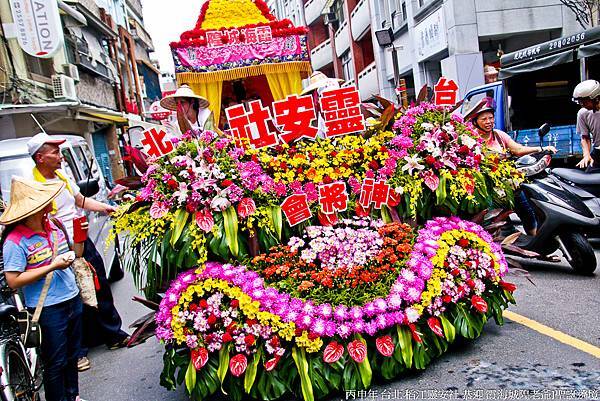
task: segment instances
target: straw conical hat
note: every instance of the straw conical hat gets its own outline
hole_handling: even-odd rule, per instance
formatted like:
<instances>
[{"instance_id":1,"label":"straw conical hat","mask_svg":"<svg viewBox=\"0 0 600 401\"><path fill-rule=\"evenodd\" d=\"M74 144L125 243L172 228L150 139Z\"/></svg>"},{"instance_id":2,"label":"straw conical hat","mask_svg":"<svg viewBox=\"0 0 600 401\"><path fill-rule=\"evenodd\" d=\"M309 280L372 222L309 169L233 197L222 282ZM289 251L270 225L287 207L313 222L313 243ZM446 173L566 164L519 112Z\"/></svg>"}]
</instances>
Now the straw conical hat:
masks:
<instances>
[{"instance_id":1,"label":"straw conical hat","mask_svg":"<svg viewBox=\"0 0 600 401\"><path fill-rule=\"evenodd\" d=\"M198 99L200 108L208 108L209 104L208 100L203 97L196 94L187 84L183 84L177 90L174 94L165 97L160 101L160 105L164 108L168 110L175 111L177 110L177 98L191 98Z\"/></svg>"},{"instance_id":2,"label":"straw conical hat","mask_svg":"<svg viewBox=\"0 0 600 401\"><path fill-rule=\"evenodd\" d=\"M3 213L0 217L0 224L5 225L11 224L37 213L42 210L56 198L65 187L64 182L45 183L29 180L19 177L12 177L10 203Z\"/></svg>"}]
</instances>

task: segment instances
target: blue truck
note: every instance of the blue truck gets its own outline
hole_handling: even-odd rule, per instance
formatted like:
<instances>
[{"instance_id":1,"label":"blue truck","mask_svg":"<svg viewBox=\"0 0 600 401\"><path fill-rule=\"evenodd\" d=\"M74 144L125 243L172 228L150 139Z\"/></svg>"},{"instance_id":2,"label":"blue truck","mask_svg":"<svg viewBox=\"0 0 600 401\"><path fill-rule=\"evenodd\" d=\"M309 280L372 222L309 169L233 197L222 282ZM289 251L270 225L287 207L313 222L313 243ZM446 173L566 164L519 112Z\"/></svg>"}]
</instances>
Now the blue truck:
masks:
<instances>
[{"instance_id":1,"label":"blue truck","mask_svg":"<svg viewBox=\"0 0 600 401\"><path fill-rule=\"evenodd\" d=\"M547 145L554 145L559 151L557 157L565 159L575 158L581 155L580 139L575 127L576 117L579 107L572 99L572 91L579 82L585 79L593 79L600 80L600 26L567 37L563 37L529 47L502 56L498 81L470 89L465 97L462 110L466 111L484 97L493 97L496 103L495 122L497 129L507 132L517 141L524 144L538 145L537 128L544 123L551 123L552 129L545 139Z\"/></svg>"}]
</instances>

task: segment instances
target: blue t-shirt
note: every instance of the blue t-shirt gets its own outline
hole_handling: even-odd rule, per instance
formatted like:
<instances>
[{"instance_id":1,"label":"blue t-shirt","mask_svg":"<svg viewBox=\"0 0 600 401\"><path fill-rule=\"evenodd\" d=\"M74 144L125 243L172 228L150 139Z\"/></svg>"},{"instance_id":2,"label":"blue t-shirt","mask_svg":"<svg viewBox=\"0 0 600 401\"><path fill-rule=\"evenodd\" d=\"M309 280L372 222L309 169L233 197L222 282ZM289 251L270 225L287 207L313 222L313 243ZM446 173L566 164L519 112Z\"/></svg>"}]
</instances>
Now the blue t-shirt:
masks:
<instances>
[{"instance_id":1,"label":"blue t-shirt","mask_svg":"<svg viewBox=\"0 0 600 401\"><path fill-rule=\"evenodd\" d=\"M7 236L3 246L4 268L5 272L21 272L34 270L48 265L53 261L52 229L56 232L58 240L58 247L57 256L69 251L68 243L62 231L50 222L47 230L50 234L35 232L23 224L19 225ZM49 306L58 304L78 296L79 292L73 271L70 267L62 270L55 270L44 305ZM45 276L38 281L23 287L26 307L36 307L45 281Z\"/></svg>"}]
</instances>

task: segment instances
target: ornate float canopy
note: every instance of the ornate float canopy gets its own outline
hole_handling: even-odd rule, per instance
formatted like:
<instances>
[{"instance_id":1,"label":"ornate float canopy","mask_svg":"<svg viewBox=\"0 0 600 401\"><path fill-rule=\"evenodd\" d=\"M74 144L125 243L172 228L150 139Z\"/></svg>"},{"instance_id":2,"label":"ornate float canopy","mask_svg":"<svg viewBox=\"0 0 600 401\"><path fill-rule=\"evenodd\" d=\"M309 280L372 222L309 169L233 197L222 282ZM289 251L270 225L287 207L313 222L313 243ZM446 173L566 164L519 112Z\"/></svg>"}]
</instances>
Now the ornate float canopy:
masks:
<instances>
[{"instance_id":1,"label":"ornate float canopy","mask_svg":"<svg viewBox=\"0 0 600 401\"><path fill-rule=\"evenodd\" d=\"M260 0L209 0L203 4L195 29L182 33L180 42L171 43L178 81L193 84L231 80L267 74L293 72L307 73L311 71L305 27L295 27L289 19L278 20L272 15L264 1Z\"/></svg>"}]
</instances>

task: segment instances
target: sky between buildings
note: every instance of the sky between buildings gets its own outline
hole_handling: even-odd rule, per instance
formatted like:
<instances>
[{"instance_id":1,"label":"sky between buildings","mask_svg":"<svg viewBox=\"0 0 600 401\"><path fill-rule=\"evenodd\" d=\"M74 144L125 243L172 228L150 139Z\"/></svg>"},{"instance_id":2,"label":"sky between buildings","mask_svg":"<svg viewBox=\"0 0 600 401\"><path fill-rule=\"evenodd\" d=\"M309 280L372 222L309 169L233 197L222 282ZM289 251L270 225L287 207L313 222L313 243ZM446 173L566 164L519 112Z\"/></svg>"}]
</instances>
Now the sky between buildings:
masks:
<instances>
[{"instance_id":1,"label":"sky between buildings","mask_svg":"<svg viewBox=\"0 0 600 401\"><path fill-rule=\"evenodd\" d=\"M169 43L179 40L180 34L187 30L193 29L199 15L204 0L142 0L144 16L144 23L153 40L158 60L162 71L167 71L174 72L174 67L169 45Z\"/></svg>"}]
</instances>

